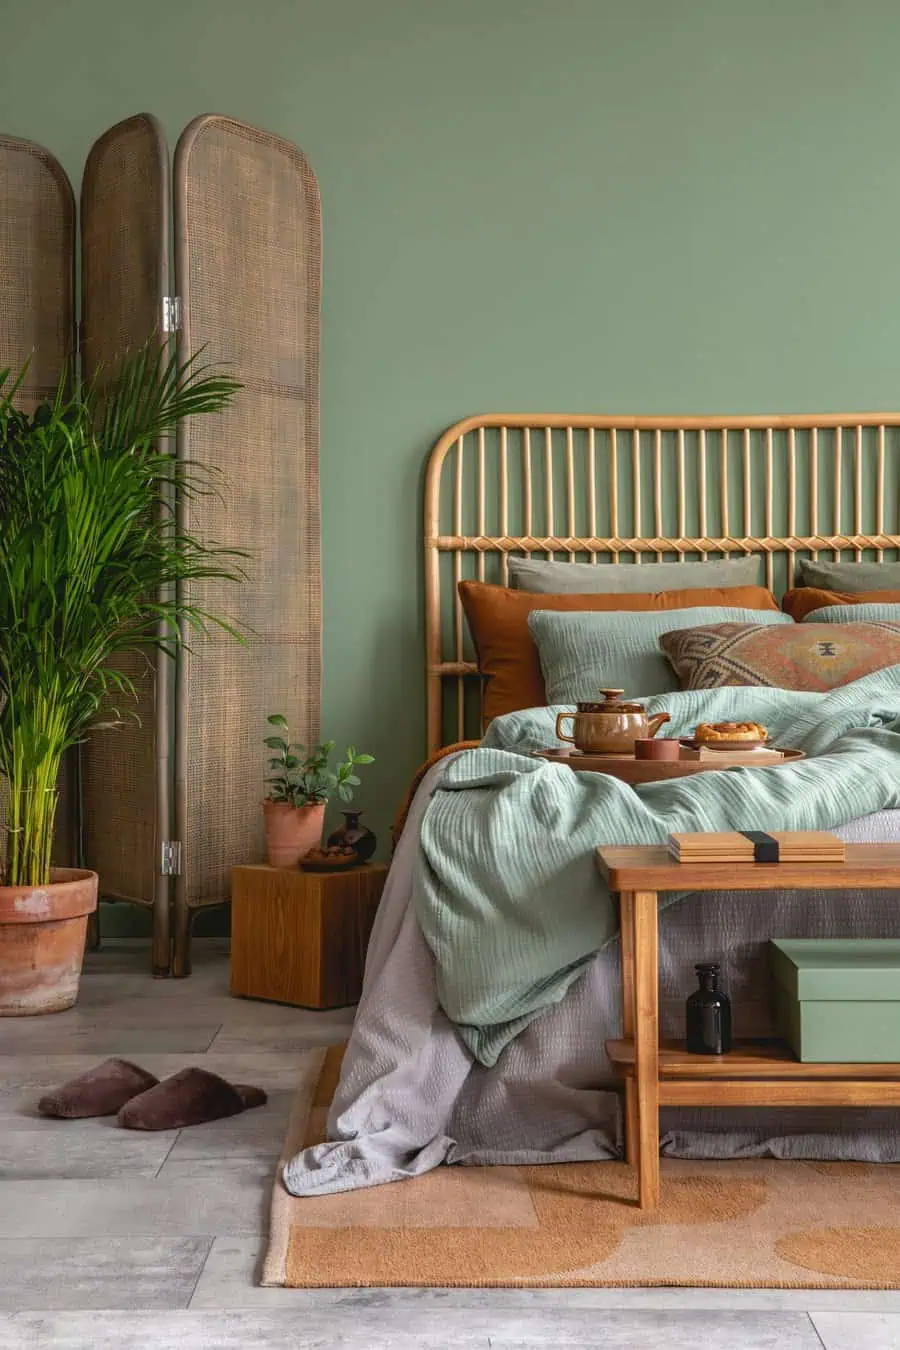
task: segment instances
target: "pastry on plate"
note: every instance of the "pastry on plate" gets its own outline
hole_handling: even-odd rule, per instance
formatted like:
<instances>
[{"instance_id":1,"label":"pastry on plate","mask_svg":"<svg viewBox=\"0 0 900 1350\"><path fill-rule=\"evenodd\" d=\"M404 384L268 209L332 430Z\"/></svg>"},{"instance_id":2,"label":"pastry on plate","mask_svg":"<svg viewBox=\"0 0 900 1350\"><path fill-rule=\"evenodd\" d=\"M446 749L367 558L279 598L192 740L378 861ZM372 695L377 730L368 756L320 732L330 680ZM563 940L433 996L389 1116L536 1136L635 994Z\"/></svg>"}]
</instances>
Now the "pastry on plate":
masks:
<instances>
[{"instance_id":1,"label":"pastry on plate","mask_svg":"<svg viewBox=\"0 0 900 1350\"><path fill-rule=\"evenodd\" d=\"M765 726L756 722L744 721L736 722L701 723L695 728L694 737L697 743L713 745L719 742L756 744L767 741L768 732Z\"/></svg>"}]
</instances>

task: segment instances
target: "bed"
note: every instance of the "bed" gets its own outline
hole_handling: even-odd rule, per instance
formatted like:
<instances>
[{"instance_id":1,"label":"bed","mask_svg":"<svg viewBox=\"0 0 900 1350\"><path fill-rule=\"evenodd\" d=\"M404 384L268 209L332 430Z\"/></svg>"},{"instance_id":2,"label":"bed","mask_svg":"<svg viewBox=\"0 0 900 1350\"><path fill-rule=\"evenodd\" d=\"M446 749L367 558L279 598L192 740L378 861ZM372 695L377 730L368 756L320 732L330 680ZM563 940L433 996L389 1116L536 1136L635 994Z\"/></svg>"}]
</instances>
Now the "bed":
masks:
<instances>
[{"instance_id":1,"label":"bed","mask_svg":"<svg viewBox=\"0 0 900 1350\"><path fill-rule=\"evenodd\" d=\"M510 415L473 416L451 428L434 447L427 470L424 517L428 753L433 754L482 733L482 684L459 602L458 582L468 579L506 583L510 556L535 556L571 562L685 562L758 555L766 585L778 594L791 587L798 557L890 561L900 558L900 415L665 419ZM491 1065L478 1062L440 1007L434 960L412 902L422 824L452 753L430 767L417 790L397 850L371 942L364 990L329 1120L329 1143L306 1150L286 1166L285 1183L296 1194L338 1191L413 1176L441 1163L524 1163L621 1157L621 1101L602 1046L621 1026L616 942L598 950L560 1001L533 1018ZM875 936L889 932L895 906L891 893L806 895L686 897L664 914L659 938L663 1033L678 1036L694 961L715 953L734 1001L737 1035L761 1035L770 1027L764 944L771 934ZM663 1117L662 1151L679 1156L776 1156L900 1161L900 1123L892 1112L677 1112ZM838 832L855 841L900 841L900 811L888 808L847 821Z\"/></svg>"}]
</instances>

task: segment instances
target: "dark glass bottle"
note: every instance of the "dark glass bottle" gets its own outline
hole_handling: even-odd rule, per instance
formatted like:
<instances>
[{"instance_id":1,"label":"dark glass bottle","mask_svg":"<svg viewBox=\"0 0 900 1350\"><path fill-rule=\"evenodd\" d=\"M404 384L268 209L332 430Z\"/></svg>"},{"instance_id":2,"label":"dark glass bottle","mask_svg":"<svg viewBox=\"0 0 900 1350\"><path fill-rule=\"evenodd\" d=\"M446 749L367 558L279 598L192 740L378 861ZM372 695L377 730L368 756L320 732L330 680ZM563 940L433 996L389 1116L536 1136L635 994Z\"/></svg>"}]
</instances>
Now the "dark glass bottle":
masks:
<instances>
[{"instance_id":1,"label":"dark glass bottle","mask_svg":"<svg viewBox=\"0 0 900 1350\"><path fill-rule=\"evenodd\" d=\"M352 847L359 863L367 863L376 850L377 840L373 831L366 826L360 824L361 810L354 809L342 811L346 823L328 835L327 844L331 846Z\"/></svg>"},{"instance_id":2,"label":"dark glass bottle","mask_svg":"<svg viewBox=\"0 0 900 1350\"><path fill-rule=\"evenodd\" d=\"M687 999L686 1018L686 1036L687 1052L694 1054L718 1055L727 1053L732 1046L731 1004L727 995L718 988L720 966L716 963L699 963L695 967L700 987Z\"/></svg>"}]
</instances>

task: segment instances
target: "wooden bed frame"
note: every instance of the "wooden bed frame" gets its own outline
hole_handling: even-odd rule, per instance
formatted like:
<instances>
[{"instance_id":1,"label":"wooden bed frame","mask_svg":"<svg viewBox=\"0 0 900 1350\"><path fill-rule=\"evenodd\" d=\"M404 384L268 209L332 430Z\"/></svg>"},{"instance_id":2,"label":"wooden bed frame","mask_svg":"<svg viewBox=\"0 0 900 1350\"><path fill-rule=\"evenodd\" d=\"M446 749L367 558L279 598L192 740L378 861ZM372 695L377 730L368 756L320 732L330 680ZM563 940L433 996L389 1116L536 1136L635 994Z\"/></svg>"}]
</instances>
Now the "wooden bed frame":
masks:
<instances>
[{"instance_id":1,"label":"wooden bed frame","mask_svg":"<svg viewBox=\"0 0 900 1350\"><path fill-rule=\"evenodd\" d=\"M763 554L767 585L778 593L792 586L795 555L882 559L900 555L900 413L858 413L789 416L653 417L558 414L482 414L459 421L438 440L428 462L424 508L425 594L428 752L480 731L480 683L456 588L464 576L506 584L509 553L594 562L685 560Z\"/></svg>"}]
</instances>

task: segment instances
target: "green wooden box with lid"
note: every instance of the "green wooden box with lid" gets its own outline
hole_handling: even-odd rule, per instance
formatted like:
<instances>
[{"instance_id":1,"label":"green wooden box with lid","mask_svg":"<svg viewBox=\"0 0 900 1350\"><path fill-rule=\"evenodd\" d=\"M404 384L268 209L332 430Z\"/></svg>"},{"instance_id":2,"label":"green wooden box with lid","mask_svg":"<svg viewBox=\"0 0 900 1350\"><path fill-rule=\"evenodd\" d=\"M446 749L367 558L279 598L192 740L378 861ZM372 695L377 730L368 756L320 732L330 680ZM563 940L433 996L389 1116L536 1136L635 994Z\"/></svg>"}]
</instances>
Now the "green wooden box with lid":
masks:
<instances>
[{"instance_id":1,"label":"green wooden box with lid","mask_svg":"<svg viewBox=\"0 0 900 1350\"><path fill-rule=\"evenodd\" d=\"M782 1036L802 1063L871 1063L900 1062L900 939L841 939L774 939L769 945L776 1018Z\"/></svg>"}]
</instances>

